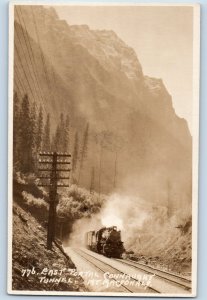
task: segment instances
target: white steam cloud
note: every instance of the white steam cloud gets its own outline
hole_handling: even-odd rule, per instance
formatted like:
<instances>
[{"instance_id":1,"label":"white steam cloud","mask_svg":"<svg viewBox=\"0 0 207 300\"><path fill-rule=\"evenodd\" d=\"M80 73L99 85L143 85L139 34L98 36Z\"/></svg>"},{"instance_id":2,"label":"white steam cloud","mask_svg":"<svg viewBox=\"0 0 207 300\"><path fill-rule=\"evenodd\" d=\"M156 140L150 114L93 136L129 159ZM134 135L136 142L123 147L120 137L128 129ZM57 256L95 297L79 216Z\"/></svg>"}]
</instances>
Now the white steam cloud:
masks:
<instances>
[{"instance_id":1,"label":"white steam cloud","mask_svg":"<svg viewBox=\"0 0 207 300\"><path fill-rule=\"evenodd\" d=\"M98 230L102 227L118 226L116 227L122 231L122 239L126 244L130 235L137 229L141 229L144 222L148 216L148 213L146 209L144 209L143 200L117 194L113 194L108 197L99 214L93 215L89 218L84 218L79 220L75 222L72 229L72 233L70 235L69 244L73 246L83 246L85 243L85 236L86 232L93 230Z\"/></svg>"},{"instance_id":2,"label":"white steam cloud","mask_svg":"<svg viewBox=\"0 0 207 300\"><path fill-rule=\"evenodd\" d=\"M186 249L185 257L191 257L191 230L187 236L183 236L179 228L180 224L185 224L191 217L190 211L176 211L173 215L169 216L167 207L161 205L152 207L146 204L146 203L143 199L136 197L131 197L119 194L113 194L107 198L107 199L99 213L90 217L92 218L83 218L75 222L67 244L74 247L81 247L85 246L85 236L87 231L98 230L102 227L117 226L119 230L121 230L122 241L126 250L131 250L138 254L154 256L169 255L166 253L174 253L174 248L178 253L185 245Z\"/></svg>"}]
</instances>

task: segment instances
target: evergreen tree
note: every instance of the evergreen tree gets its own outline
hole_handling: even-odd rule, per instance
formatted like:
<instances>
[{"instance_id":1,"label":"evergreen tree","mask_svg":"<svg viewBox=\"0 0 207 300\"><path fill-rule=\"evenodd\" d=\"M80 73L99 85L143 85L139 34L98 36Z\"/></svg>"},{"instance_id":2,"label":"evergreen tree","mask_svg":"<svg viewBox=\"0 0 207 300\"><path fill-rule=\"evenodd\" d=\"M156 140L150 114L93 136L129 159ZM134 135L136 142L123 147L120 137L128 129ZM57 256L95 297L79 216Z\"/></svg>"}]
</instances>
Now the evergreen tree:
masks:
<instances>
[{"instance_id":1,"label":"evergreen tree","mask_svg":"<svg viewBox=\"0 0 207 300\"><path fill-rule=\"evenodd\" d=\"M70 122L68 114L65 121L63 113L61 113L59 122L56 129L55 134L53 138L53 147L54 151L61 152L68 152L69 148L69 132Z\"/></svg>"},{"instance_id":2,"label":"evergreen tree","mask_svg":"<svg viewBox=\"0 0 207 300\"><path fill-rule=\"evenodd\" d=\"M20 155L19 150L19 137L20 123L19 125L20 119L20 102L18 97L17 92L14 93L13 102L13 147L14 163L15 165L19 164L20 157L18 156Z\"/></svg>"},{"instance_id":3,"label":"evergreen tree","mask_svg":"<svg viewBox=\"0 0 207 300\"><path fill-rule=\"evenodd\" d=\"M50 152L51 147L50 132L50 115L48 112L46 122L44 129L43 138L43 150L48 152L49 150Z\"/></svg>"},{"instance_id":4,"label":"evergreen tree","mask_svg":"<svg viewBox=\"0 0 207 300\"><path fill-rule=\"evenodd\" d=\"M92 167L91 172L91 180L90 189L90 193L93 194L95 189L95 171L94 167Z\"/></svg>"},{"instance_id":5,"label":"evergreen tree","mask_svg":"<svg viewBox=\"0 0 207 300\"><path fill-rule=\"evenodd\" d=\"M64 152L65 136L65 125L64 116L62 112L60 116L59 130L60 134L59 139L58 151L63 152Z\"/></svg>"},{"instance_id":6,"label":"evergreen tree","mask_svg":"<svg viewBox=\"0 0 207 300\"><path fill-rule=\"evenodd\" d=\"M80 182L81 174L83 167L84 161L85 161L87 157L88 145L89 129L89 124L87 123L84 133L83 138L83 142L82 147L80 153L80 164L78 180L78 185Z\"/></svg>"},{"instance_id":7,"label":"evergreen tree","mask_svg":"<svg viewBox=\"0 0 207 300\"><path fill-rule=\"evenodd\" d=\"M83 162L87 157L88 145L89 129L89 124L87 123L83 137L83 144L81 152L81 158L82 164Z\"/></svg>"},{"instance_id":8,"label":"evergreen tree","mask_svg":"<svg viewBox=\"0 0 207 300\"><path fill-rule=\"evenodd\" d=\"M30 112L30 116L32 132L32 162L31 162L33 166L33 170L36 171L37 171L37 147L36 143L37 137L37 112L35 100L32 104L32 106Z\"/></svg>"},{"instance_id":9,"label":"evergreen tree","mask_svg":"<svg viewBox=\"0 0 207 300\"><path fill-rule=\"evenodd\" d=\"M102 131L96 135L96 143L100 145L100 151L99 166L98 183L99 196L100 198L101 190L101 182L102 166L103 152L106 147L107 149L108 141L109 140L110 140L111 135L109 131L105 130L103 131Z\"/></svg>"},{"instance_id":10,"label":"evergreen tree","mask_svg":"<svg viewBox=\"0 0 207 300\"><path fill-rule=\"evenodd\" d=\"M42 106L40 106L40 107L37 120L37 128L36 143L37 153L39 153L42 147L43 137L43 113Z\"/></svg>"},{"instance_id":11,"label":"evergreen tree","mask_svg":"<svg viewBox=\"0 0 207 300\"><path fill-rule=\"evenodd\" d=\"M33 142L36 146L36 142L37 126L37 114L36 103L34 102L33 101L32 106L30 112L31 125L32 125L33 138L34 142Z\"/></svg>"},{"instance_id":12,"label":"evergreen tree","mask_svg":"<svg viewBox=\"0 0 207 300\"><path fill-rule=\"evenodd\" d=\"M78 134L76 131L74 142L74 147L72 157L72 176L73 178L76 171L79 157L79 139Z\"/></svg>"},{"instance_id":13,"label":"evergreen tree","mask_svg":"<svg viewBox=\"0 0 207 300\"><path fill-rule=\"evenodd\" d=\"M59 152L66 152L67 150L68 139L69 131L69 117L67 121L68 123L67 135L66 132L66 124L65 122L63 113L61 113L60 116L59 122L56 128L55 134L53 138L53 150Z\"/></svg>"},{"instance_id":14,"label":"evergreen tree","mask_svg":"<svg viewBox=\"0 0 207 300\"><path fill-rule=\"evenodd\" d=\"M54 152L55 150L56 152L60 151L60 128L58 124L53 138L52 147Z\"/></svg>"},{"instance_id":15,"label":"evergreen tree","mask_svg":"<svg viewBox=\"0 0 207 300\"><path fill-rule=\"evenodd\" d=\"M30 107L29 100L27 94L26 94L23 99L22 101L20 115L20 123L19 121L20 127L20 131L19 129L20 137L20 168L23 173L33 172L33 137L33 124L31 118L30 111Z\"/></svg>"},{"instance_id":16,"label":"evergreen tree","mask_svg":"<svg viewBox=\"0 0 207 300\"><path fill-rule=\"evenodd\" d=\"M64 136L63 137L63 152L69 152L69 145L70 135L69 137L70 129L70 122L69 115L66 116L65 125L63 131Z\"/></svg>"}]
</instances>

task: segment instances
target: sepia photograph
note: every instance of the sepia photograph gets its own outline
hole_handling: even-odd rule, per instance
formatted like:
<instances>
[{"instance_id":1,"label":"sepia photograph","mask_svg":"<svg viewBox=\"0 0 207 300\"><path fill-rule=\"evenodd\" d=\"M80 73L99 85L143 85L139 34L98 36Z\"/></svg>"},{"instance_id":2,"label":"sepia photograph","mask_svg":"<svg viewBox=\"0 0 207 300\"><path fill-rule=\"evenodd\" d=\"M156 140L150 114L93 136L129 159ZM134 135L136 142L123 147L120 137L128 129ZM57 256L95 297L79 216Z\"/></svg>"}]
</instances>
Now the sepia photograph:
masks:
<instances>
[{"instance_id":1,"label":"sepia photograph","mask_svg":"<svg viewBox=\"0 0 207 300\"><path fill-rule=\"evenodd\" d=\"M199 38L200 8L198 4L180 4L80 3L13 3L9 7L9 143L8 240L8 294L37 295L183 297L195 297L197 281L197 221L198 199L198 142L199 120Z\"/></svg>"}]
</instances>

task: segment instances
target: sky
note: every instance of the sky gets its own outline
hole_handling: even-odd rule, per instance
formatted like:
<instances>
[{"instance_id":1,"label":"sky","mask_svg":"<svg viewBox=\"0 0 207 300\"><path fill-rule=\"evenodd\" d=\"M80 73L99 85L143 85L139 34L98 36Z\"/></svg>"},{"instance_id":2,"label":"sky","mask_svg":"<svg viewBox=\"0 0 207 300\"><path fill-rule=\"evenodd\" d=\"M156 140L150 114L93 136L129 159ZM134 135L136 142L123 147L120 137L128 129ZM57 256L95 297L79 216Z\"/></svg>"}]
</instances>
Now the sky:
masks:
<instances>
[{"instance_id":1,"label":"sky","mask_svg":"<svg viewBox=\"0 0 207 300\"><path fill-rule=\"evenodd\" d=\"M55 8L60 18L66 20L69 25L82 24L86 24L92 29L102 29L113 30L126 44L134 49L142 66L144 74L148 76L162 79L168 91L172 97L173 105L177 115L187 120L191 133L192 131L192 113L193 91L193 10L192 6L103 6L85 6L56 6Z\"/></svg>"}]
</instances>

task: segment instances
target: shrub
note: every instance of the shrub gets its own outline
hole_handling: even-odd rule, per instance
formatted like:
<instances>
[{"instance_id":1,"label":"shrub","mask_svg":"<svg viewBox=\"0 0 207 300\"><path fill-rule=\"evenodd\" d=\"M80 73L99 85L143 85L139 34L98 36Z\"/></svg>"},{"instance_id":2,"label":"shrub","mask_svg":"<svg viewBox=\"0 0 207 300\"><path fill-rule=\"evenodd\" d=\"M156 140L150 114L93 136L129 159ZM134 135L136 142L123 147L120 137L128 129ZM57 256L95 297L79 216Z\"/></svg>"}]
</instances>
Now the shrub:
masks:
<instances>
[{"instance_id":1,"label":"shrub","mask_svg":"<svg viewBox=\"0 0 207 300\"><path fill-rule=\"evenodd\" d=\"M48 209L48 205L44 200L40 198L36 198L31 194L30 194L25 191L23 191L22 194L23 199L26 204L31 207L40 208L44 208Z\"/></svg>"},{"instance_id":2,"label":"shrub","mask_svg":"<svg viewBox=\"0 0 207 300\"><path fill-rule=\"evenodd\" d=\"M68 218L73 220L91 216L91 215L99 212L102 205L104 201L104 196L102 195L100 196L96 193L91 194L89 191L83 188L80 188L75 185L72 185L71 187L63 192L62 192L59 203L57 209L58 215L67 219Z\"/></svg>"}]
</instances>

